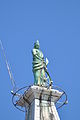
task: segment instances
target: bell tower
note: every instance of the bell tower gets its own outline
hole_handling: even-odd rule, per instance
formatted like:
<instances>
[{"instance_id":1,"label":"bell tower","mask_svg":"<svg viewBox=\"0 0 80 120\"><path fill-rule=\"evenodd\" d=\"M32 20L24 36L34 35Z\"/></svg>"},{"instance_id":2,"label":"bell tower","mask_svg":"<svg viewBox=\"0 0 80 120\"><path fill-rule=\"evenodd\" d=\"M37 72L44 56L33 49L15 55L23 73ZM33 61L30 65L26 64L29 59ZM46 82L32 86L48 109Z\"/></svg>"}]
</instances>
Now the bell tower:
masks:
<instances>
[{"instance_id":1,"label":"bell tower","mask_svg":"<svg viewBox=\"0 0 80 120\"><path fill-rule=\"evenodd\" d=\"M12 73L12 71L10 69L8 62L6 58L5 52L2 43L1 39L0 41L0 46L2 50L4 57L6 65L11 81L13 88L13 90L11 92L13 96L12 97L12 102L15 107L21 111L25 112L25 120L60 120L60 118L58 114L57 108L59 108L66 104L67 102L67 96L65 92L65 91L58 87L55 87L53 84L53 82L47 69L47 66L49 62L47 58L46 59L45 61L44 56L41 50L40 49L39 41L38 40L35 42L34 47L32 51L33 59L33 63L32 61L33 67L34 83L33 85L22 87L24 88L17 89L16 86ZM63 99L62 100L62 101L59 100ZM21 92L22 91L24 92Z\"/></svg>"},{"instance_id":2,"label":"bell tower","mask_svg":"<svg viewBox=\"0 0 80 120\"><path fill-rule=\"evenodd\" d=\"M54 87L53 82L47 69L48 61L47 57L45 61L44 56L41 50L40 49L39 41L37 40L34 45L34 47L32 51L33 59L32 65L33 65L34 84L29 86L29 87L27 86L17 90L15 93L13 93L12 101L15 107L22 111L24 110L22 110L24 107L25 116L25 120L60 120L60 118L58 114L57 108L63 107L62 106L67 103L67 96L65 92L60 88L58 87ZM64 95L65 97L64 101L59 101ZM22 90L24 91L23 94L18 93ZM57 104L61 104L58 107L57 106ZM14 100L16 98L18 99L16 99L14 103Z\"/></svg>"}]
</instances>

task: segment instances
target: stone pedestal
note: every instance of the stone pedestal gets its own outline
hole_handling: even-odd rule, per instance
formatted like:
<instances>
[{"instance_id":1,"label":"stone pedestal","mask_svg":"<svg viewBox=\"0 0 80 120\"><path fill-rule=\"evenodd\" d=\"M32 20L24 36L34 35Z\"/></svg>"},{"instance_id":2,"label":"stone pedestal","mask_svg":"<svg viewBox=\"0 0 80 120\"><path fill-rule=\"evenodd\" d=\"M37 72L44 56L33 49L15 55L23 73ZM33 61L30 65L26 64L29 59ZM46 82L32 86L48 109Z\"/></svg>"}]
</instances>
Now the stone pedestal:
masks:
<instances>
[{"instance_id":1,"label":"stone pedestal","mask_svg":"<svg viewBox=\"0 0 80 120\"><path fill-rule=\"evenodd\" d=\"M24 107L25 107L26 111L26 113L25 120L60 120L58 113L55 106L55 103L58 99L59 101L60 96L64 93L57 91L59 90L52 89L48 89L44 87L34 86L35 85L31 86L28 90L29 91L25 91L22 97L17 101L17 105Z\"/></svg>"}]
</instances>

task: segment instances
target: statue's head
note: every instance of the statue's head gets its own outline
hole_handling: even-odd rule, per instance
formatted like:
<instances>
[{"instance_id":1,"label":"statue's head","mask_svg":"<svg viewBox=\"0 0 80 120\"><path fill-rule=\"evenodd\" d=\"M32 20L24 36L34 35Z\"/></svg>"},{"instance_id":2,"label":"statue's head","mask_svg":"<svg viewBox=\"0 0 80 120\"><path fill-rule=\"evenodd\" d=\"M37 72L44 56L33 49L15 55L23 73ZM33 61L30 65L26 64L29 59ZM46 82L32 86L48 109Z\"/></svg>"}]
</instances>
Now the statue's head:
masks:
<instances>
[{"instance_id":1,"label":"statue's head","mask_svg":"<svg viewBox=\"0 0 80 120\"><path fill-rule=\"evenodd\" d=\"M39 49L40 45L39 44L39 40L37 40L34 44L34 48Z\"/></svg>"}]
</instances>

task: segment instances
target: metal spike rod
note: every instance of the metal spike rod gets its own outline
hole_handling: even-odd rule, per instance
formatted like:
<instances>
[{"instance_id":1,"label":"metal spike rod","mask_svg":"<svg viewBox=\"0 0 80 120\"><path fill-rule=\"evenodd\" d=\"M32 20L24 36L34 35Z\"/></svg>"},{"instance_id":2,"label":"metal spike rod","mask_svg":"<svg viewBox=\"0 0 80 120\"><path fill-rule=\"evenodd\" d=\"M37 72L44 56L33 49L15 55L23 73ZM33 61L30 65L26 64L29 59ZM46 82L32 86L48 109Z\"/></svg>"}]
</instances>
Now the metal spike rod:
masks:
<instances>
[{"instance_id":1,"label":"metal spike rod","mask_svg":"<svg viewBox=\"0 0 80 120\"><path fill-rule=\"evenodd\" d=\"M13 93L15 93L16 89L16 84L12 74L12 70L11 72L10 67L6 57L3 45L1 40L0 39L0 44L1 48L5 61L8 72L10 78L13 88Z\"/></svg>"}]
</instances>

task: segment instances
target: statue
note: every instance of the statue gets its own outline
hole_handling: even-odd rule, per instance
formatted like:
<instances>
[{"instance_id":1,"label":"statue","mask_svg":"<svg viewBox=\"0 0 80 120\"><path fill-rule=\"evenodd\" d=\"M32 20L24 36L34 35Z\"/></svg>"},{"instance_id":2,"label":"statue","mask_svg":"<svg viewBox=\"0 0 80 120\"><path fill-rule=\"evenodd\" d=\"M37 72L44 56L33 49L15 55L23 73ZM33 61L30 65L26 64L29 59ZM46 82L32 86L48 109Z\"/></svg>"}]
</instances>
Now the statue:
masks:
<instances>
[{"instance_id":1,"label":"statue","mask_svg":"<svg viewBox=\"0 0 80 120\"><path fill-rule=\"evenodd\" d=\"M40 51L39 47L40 49L40 47L38 39L34 44L34 47L32 51L33 59L33 63L32 61L33 67L34 81L34 85L45 86L46 86L48 77L49 79L49 85L51 86L52 85L52 81L50 76L47 70L48 59L46 57L46 61L45 63L44 57L42 51ZM46 72L48 76L47 78L46 76Z\"/></svg>"}]
</instances>

